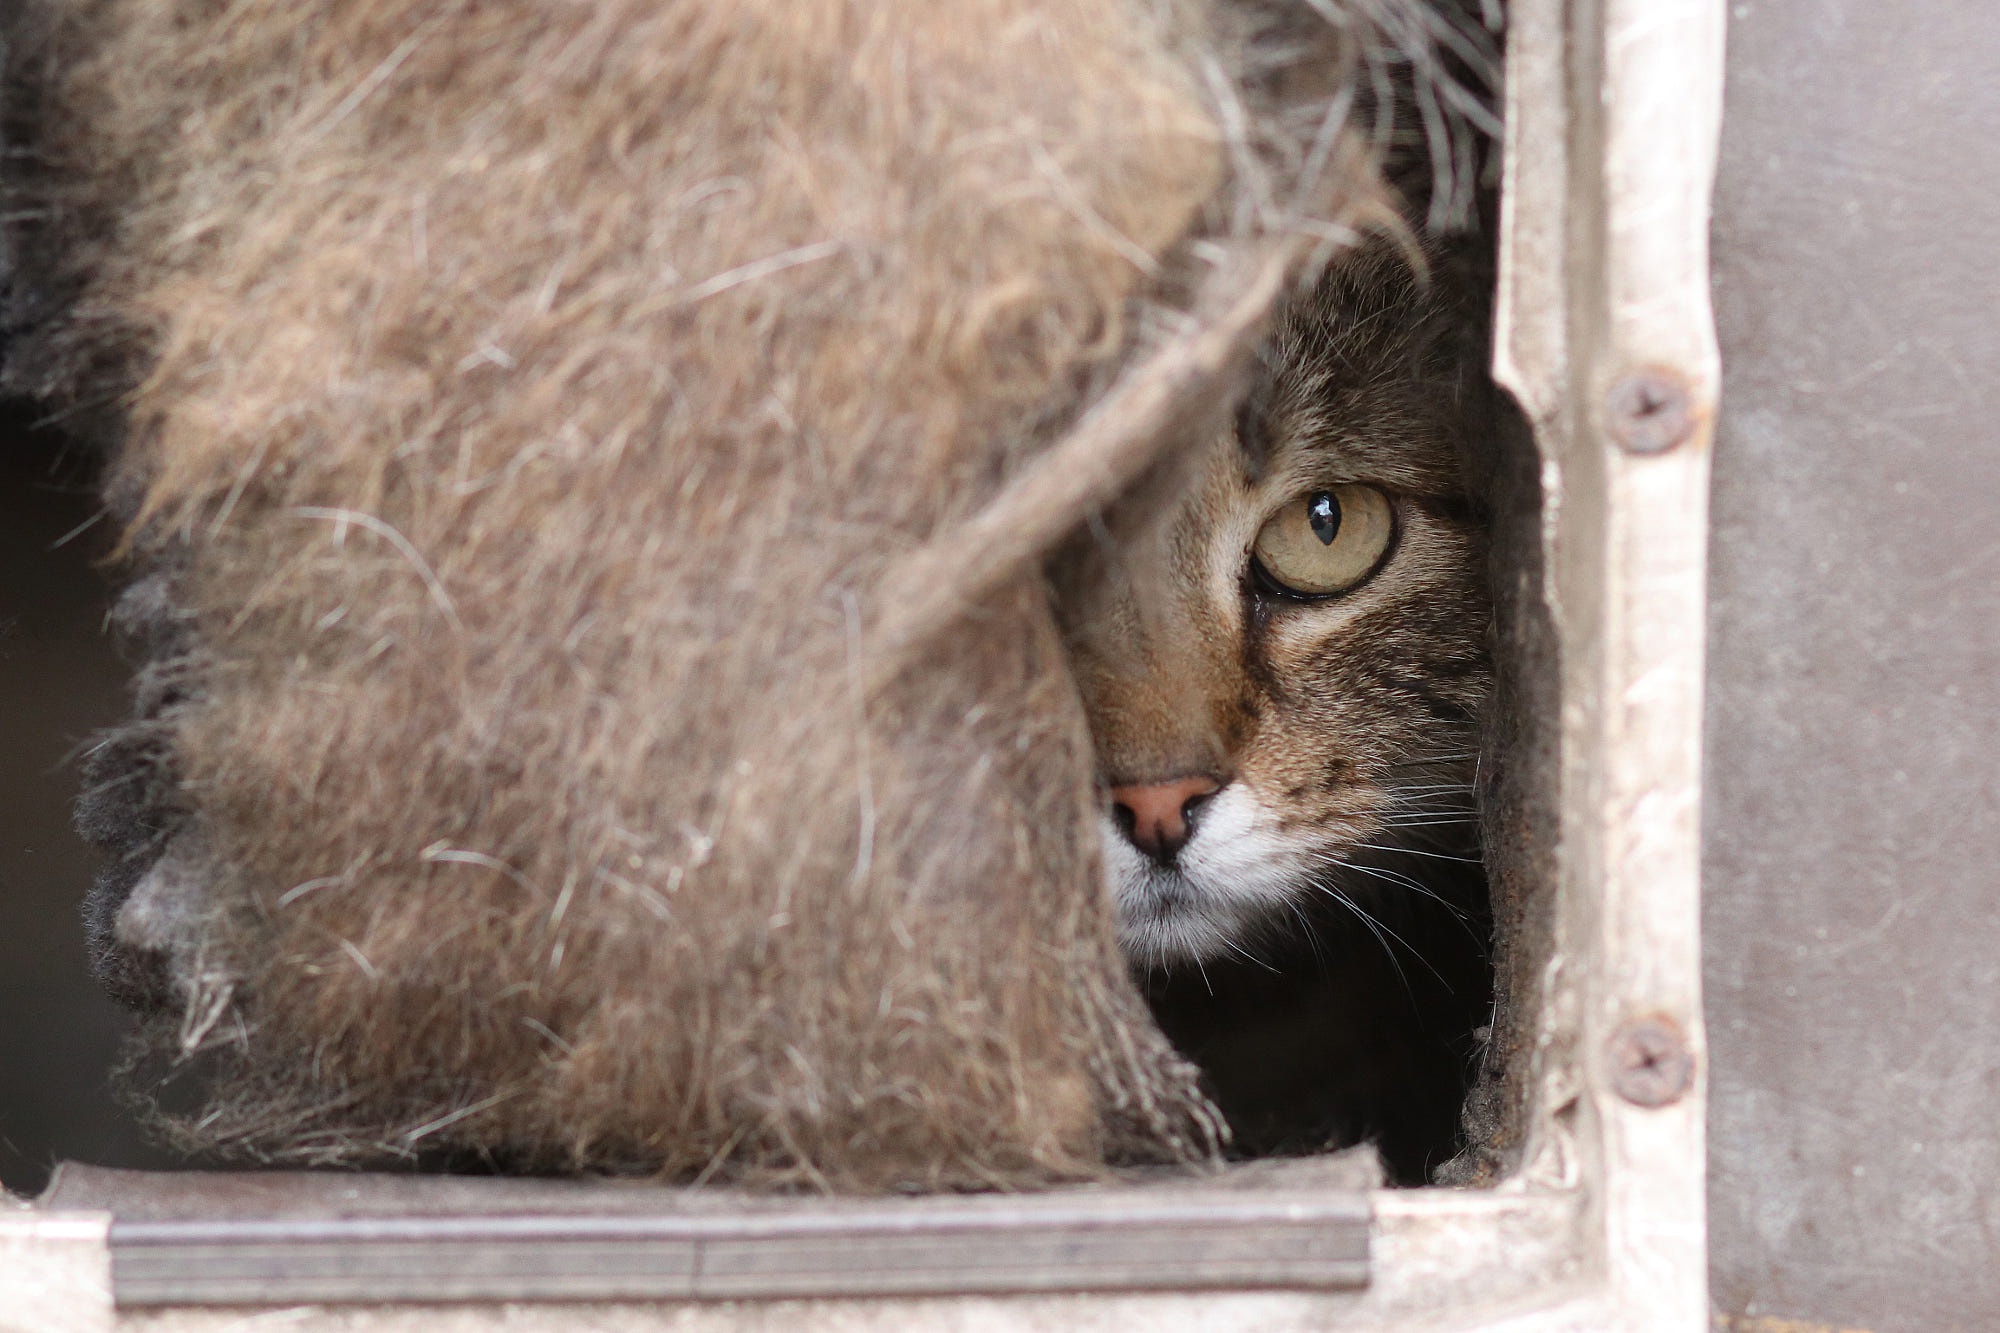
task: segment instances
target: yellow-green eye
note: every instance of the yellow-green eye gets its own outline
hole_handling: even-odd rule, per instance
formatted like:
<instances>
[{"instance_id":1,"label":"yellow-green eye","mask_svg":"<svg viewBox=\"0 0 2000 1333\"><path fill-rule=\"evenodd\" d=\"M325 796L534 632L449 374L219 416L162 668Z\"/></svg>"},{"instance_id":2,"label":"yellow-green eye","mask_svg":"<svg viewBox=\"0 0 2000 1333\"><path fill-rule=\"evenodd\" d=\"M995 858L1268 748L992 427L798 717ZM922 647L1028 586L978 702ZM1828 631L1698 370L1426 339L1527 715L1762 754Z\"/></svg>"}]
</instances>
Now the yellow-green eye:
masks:
<instances>
[{"instance_id":1,"label":"yellow-green eye","mask_svg":"<svg viewBox=\"0 0 2000 1333\"><path fill-rule=\"evenodd\" d=\"M1366 580L1378 568L1394 534L1394 514L1389 500L1381 491L1365 485L1343 485L1305 495L1286 505L1268 520L1256 538L1252 553L1264 576L1284 591L1301 596L1325 596L1346 591Z\"/></svg>"}]
</instances>

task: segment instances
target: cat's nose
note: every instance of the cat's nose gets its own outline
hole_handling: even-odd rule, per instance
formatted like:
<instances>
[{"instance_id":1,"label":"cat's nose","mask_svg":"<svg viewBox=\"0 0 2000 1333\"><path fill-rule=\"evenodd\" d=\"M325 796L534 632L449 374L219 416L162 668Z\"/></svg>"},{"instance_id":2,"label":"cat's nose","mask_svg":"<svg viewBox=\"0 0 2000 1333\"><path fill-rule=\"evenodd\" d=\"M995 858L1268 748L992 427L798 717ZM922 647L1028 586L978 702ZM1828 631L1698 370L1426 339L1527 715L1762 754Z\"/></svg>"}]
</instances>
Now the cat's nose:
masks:
<instances>
[{"instance_id":1,"label":"cat's nose","mask_svg":"<svg viewBox=\"0 0 2000 1333\"><path fill-rule=\"evenodd\" d=\"M1111 788L1114 818L1133 845L1162 866L1171 866L1191 836L1197 809L1220 790L1222 783L1210 777L1197 775L1157 784L1121 786Z\"/></svg>"}]
</instances>

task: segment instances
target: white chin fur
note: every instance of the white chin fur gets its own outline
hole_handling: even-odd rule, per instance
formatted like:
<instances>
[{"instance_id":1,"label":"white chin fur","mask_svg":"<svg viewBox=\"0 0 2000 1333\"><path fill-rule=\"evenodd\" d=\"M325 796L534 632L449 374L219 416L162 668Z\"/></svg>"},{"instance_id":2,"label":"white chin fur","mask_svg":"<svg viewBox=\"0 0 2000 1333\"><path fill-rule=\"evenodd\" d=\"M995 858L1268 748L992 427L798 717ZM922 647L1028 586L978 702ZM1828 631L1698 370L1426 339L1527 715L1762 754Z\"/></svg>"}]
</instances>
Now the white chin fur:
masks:
<instances>
[{"instance_id":1,"label":"white chin fur","mask_svg":"<svg viewBox=\"0 0 2000 1333\"><path fill-rule=\"evenodd\" d=\"M1100 816L1106 871L1118 913L1120 945L1134 962L1159 966L1198 961L1240 953L1242 940L1296 895L1310 861L1303 846L1279 835L1276 821L1244 786L1233 782L1201 807L1193 834L1173 869L1163 869L1135 848L1108 816Z\"/></svg>"}]
</instances>

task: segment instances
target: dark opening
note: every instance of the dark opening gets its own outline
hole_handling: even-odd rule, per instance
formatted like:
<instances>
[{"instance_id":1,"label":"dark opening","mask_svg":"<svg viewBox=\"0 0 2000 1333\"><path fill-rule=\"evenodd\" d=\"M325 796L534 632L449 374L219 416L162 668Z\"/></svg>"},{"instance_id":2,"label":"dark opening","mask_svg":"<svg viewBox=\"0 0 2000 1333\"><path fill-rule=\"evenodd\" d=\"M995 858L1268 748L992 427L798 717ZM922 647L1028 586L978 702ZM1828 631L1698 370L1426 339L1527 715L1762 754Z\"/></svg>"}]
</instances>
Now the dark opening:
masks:
<instances>
[{"instance_id":1,"label":"dark opening","mask_svg":"<svg viewBox=\"0 0 2000 1333\"><path fill-rule=\"evenodd\" d=\"M126 669L103 630L112 591L97 564L107 538L86 457L54 430L38 429L29 404L0 403L0 1185L19 1192L38 1192L56 1161L65 1157L123 1166L166 1165L173 1159L148 1144L112 1088L111 1073L130 1018L98 989L87 967L81 906L97 860L71 828L79 749L96 729L116 723L128 709Z\"/></svg>"}]
</instances>

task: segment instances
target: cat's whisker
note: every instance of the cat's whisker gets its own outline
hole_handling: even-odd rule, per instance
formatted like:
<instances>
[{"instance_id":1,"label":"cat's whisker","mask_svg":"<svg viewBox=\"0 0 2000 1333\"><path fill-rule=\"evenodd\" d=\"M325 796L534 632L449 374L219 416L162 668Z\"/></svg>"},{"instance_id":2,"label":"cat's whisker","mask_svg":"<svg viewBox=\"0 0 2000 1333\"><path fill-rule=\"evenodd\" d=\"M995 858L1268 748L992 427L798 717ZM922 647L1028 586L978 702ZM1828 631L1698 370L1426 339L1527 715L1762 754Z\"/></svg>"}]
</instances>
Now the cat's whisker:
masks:
<instances>
[{"instance_id":1,"label":"cat's whisker","mask_svg":"<svg viewBox=\"0 0 2000 1333\"><path fill-rule=\"evenodd\" d=\"M1392 769L1418 766L1422 764L1459 762L1478 759L1480 754L1476 751L1462 753L1420 757L1396 761L1382 766Z\"/></svg>"},{"instance_id":2,"label":"cat's whisker","mask_svg":"<svg viewBox=\"0 0 2000 1333\"><path fill-rule=\"evenodd\" d=\"M1476 825L1478 818L1474 815L1447 815L1441 811L1434 816L1431 811L1411 811L1406 815L1387 815L1376 822L1386 829L1432 829L1446 825Z\"/></svg>"},{"instance_id":3,"label":"cat's whisker","mask_svg":"<svg viewBox=\"0 0 2000 1333\"><path fill-rule=\"evenodd\" d=\"M1408 977L1389 941L1399 944L1450 990L1450 983L1429 960L1387 925L1363 909L1348 896L1331 886L1321 884L1314 886L1354 913L1378 940L1398 974L1412 1002L1416 1002L1414 990L1410 985Z\"/></svg>"},{"instance_id":4,"label":"cat's whisker","mask_svg":"<svg viewBox=\"0 0 2000 1333\"><path fill-rule=\"evenodd\" d=\"M1428 851L1406 846L1392 846L1361 842L1350 844L1355 847L1386 852L1412 855L1467 864L1482 864L1480 858Z\"/></svg>"},{"instance_id":5,"label":"cat's whisker","mask_svg":"<svg viewBox=\"0 0 2000 1333\"><path fill-rule=\"evenodd\" d=\"M1246 961L1275 975L1282 975L1281 970L1264 960L1253 955L1232 941L1226 939L1222 942L1232 952Z\"/></svg>"},{"instance_id":6,"label":"cat's whisker","mask_svg":"<svg viewBox=\"0 0 2000 1333\"><path fill-rule=\"evenodd\" d=\"M1296 922L1316 965L1320 971L1325 972L1327 965L1327 960L1318 931L1311 918L1296 901L1288 901L1285 905L1289 913Z\"/></svg>"},{"instance_id":7,"label":"cat's whisker","mask_svg":"<svg viewBox=\"0 0 2000 1333\"><path fill-rule=\"evenodd\" d=\"M1472 918L1463 908L1418 883L1404 879L1397 879L1387 872L1374 868L1344 862L1339 864L1344 868L1379 878L1433 900L1439 904L1475 942L1481 942L1481 938L1473 928Z\"/></svg>"},{"instance_id":8,"label":"cat's whisker","mask_svg":"<svg viewBox=\"0 0 2000 1333\"><path fill-rule=\"evenodd\" d=\"M1370 866L1348 860L1334 853L1308 849L1303 854L1322 865L1362 871L1392 878L1422 892L1431 892L1427 885L1401 872L1384 867ZM1403 850L1398 848L1390 850Z\"/></svg>"},{"instance_id":9,"label":"cat's whisker","mask_svg":"<svg viewBox=\"0 0 2000 1333\"><path fill-rule=\"evenodd\" d=\"M1435 901L1446 910L1475 943L1484 944L1484 939L1474 927L1473 918L1466 910L1416 879L1385 868L1368 866L1325 854L1314 854L1323 864L1368 875L1396 885ZM1324 885L1314 885L1324 890Z\"/></svg>"},{"instance_id":10,"label":"cat's whisker","mask_svg":"<svg viewBox=\"0 0 2000 1333\"><path fill-rule=\"evenodd\" d=\"M1384 931L1373 918L1345 895L1335 890L1321 886L1321 890L1356 914L1384 950L1408 996L1414 1001L1415 997L1406 972L1395 952L1384 935Z\"/></svg>"}]
</instances>

